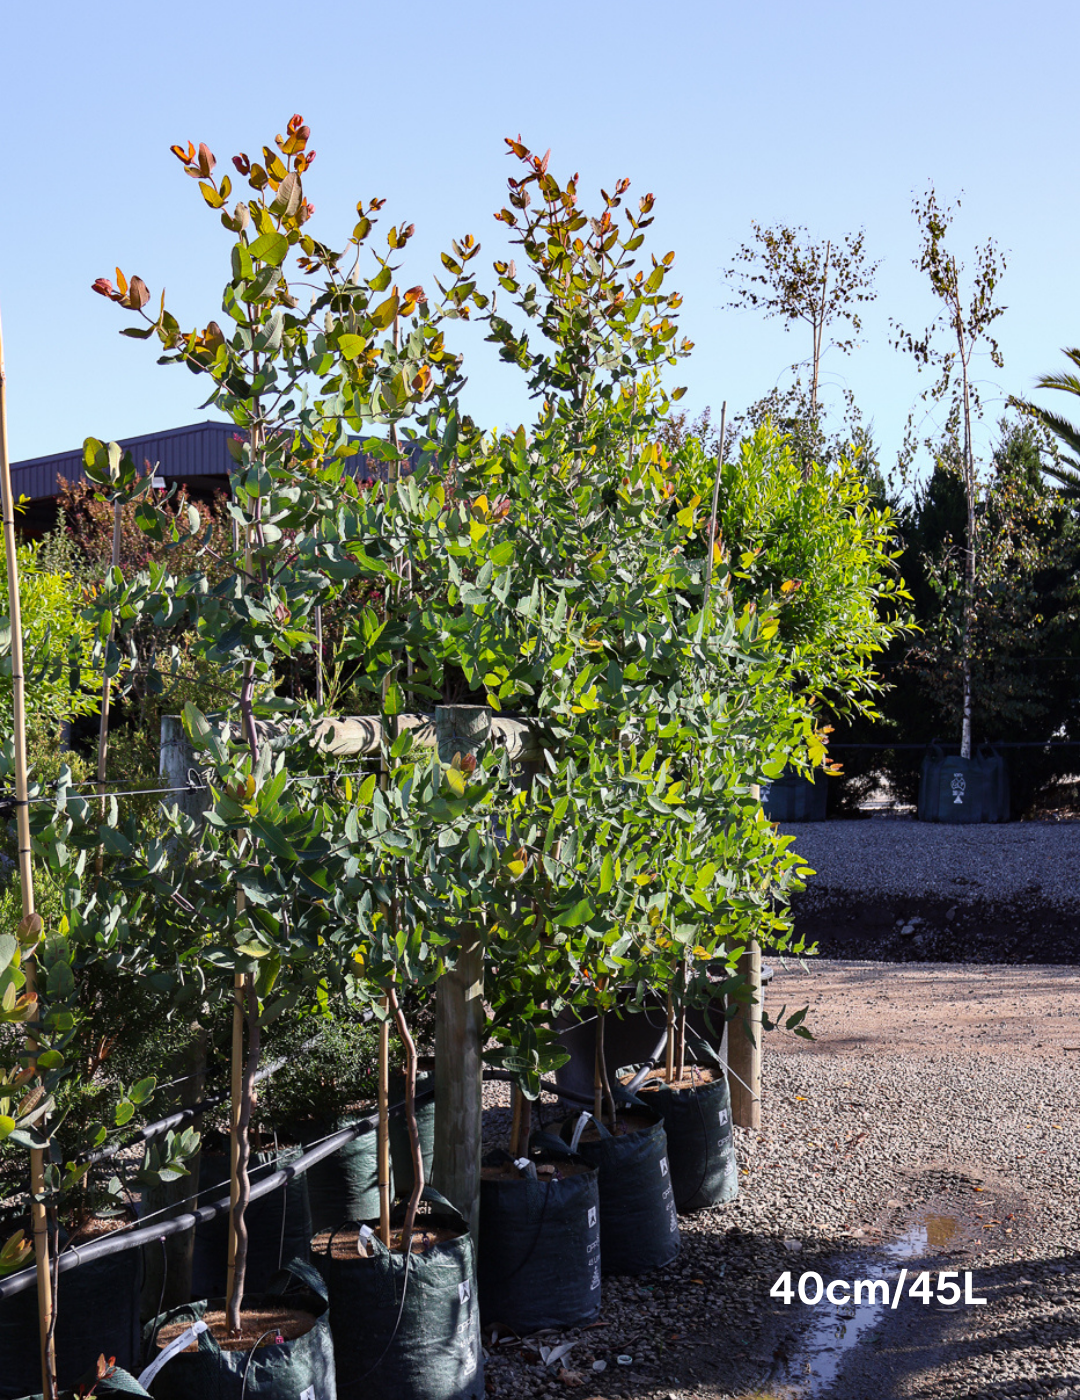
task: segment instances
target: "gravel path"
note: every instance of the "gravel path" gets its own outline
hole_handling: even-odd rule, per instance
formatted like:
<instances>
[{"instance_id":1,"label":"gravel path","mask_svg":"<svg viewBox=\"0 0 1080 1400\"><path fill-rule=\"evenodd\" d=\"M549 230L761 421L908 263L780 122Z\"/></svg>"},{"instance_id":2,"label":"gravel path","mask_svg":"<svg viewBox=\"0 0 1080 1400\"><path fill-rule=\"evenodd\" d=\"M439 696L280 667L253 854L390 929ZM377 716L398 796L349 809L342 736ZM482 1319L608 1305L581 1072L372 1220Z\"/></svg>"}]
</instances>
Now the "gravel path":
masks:
<instances>
[{"instance_id":1,"label":"gravel path","mask_svg":"<svg viewBox=\"0 0 1080 1400\"><path fill-rule=\"evenodd\" d=\"M911 818L879 818L784 825L780 830L794 837L794 848L816 872L802 901L812 903L820 891L843 891L873 896L936 895L962 904L990 894L997 901L1031 896L1056 905L1074 908L1080 903L1080 823L1021 822L998 825L956 826L917 822Z\"/></svg>"},{"instance_id":2,"label":"gravel path","mask_svg":"<svg viewBox=\"0 0 1080 1400\"><path fill-rule=\"evenodd\" d=\"M1071 969L820 963L808 973L780 967L769 997L771 1010L811 1003L815 1043L771 1036L766 1043L762 1133L737 1132L742 1187L737 1202L683 1220L683 1251L673 1267L634 1279L605 1279L599 1325L530 1343L509 1339L489 1345L488 1390L494 1396L632 1397L636 1400L804 1400L994 1400L1014 1394L1080 1398L1080 1056L1063 1047L1080 1043L1080 974ZM820 1272L824 1279L867 1277L886 1243L914 1233L922 1240L911 1268L972 1270L975 1294L989 1298L987 1306L947 1311L906 1298L847 1357L835 1381L816 1384L803 1348L812 1310L770 1297L770 1288L784 1270ZM568 1341L575 1346L555 1367L544 1366L538 1348Z\"/></svg>"}]
</instances>

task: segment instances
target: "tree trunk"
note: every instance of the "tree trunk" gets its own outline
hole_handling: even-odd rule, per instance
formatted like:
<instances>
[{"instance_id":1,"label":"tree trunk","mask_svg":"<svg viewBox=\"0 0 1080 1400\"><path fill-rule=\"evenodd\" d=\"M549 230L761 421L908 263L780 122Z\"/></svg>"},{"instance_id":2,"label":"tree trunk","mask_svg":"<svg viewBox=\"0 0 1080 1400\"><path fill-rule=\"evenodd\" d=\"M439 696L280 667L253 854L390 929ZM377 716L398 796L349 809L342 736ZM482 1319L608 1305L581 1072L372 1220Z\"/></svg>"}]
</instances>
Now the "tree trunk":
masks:
<instances>
[{"instance_id":1,"label":"tree trunk","mask_svg":"<svg viewBox=\"0 0 1080 1400\"><path fill-rule=\"evenodd\" d=\"M248 1247L248 1236L245 1216L250 1197L250 1181L248 1171L250 1156L250 1132L255 1093L254 1084L259 1062L261 1036L258 1000L252 974L247 974L244 980L247 1000L248 1049L245 1065L239 1117L236 1133L237 1146L236 1177L237 1191L232 1217L236 1243L233 1275L227 1309L228 1329L234 1336L240 1333L240 1315L244 1293Z\"/></svg>"}]
</instances>

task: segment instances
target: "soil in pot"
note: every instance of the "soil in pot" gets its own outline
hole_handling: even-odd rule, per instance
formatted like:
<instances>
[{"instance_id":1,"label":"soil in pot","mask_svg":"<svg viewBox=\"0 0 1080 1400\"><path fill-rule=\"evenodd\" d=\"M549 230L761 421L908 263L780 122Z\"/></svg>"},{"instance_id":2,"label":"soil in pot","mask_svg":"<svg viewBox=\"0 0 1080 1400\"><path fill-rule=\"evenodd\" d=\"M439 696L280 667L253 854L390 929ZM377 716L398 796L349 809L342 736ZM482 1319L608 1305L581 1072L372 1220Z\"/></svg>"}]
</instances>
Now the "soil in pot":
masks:
<instances>
[{"instance_id":1,"label":"soil in pot","mask_svg":"<svg viewBox=\"0 0 1080 1400\"><path fill-rule=\"evenodd\" d=\"M139 1304L143 1272L141 1251L136 1248L87 1262L59 1273L55 1338L58 1382L64 1388L73 1387L96 1363L99 1356L114 1357L119 1367L136 1370L139 1353ZM32 1394L41 1386L36 1289L32 1287L0 1301L0 1400ZM93 1218L61 1242L65 1251L129 1224L125 1218Z\"/></svg>"},{"instance_id":2,"label":"soil in pot","mask_svg":"<svg viewBox=\"0 0 1080 1400\"><path fill-rule=\"evenodd\" d=\"M661 1118L646 1107L618 1113L614 1133L589 1114L576 1114L562 1122L555 1133L543 1132L533 1134L532 1149L559 1154L574 1150L598 1171L601 1271L611 1274L637 1274L670 1262L679 1253L680 1237L667 1153L666 1136Z\"/></svg>"},{"instance_id":3,"label":"soil in pot","mask_svg":"<svg viewBox=\"0 0 1080 1400\"><path fill-rule=\"evenodd\" d=\"M143 1336L148 1362L197 1320L206 1321L209 1329L167 1361L148 1387L155 1400L302 1400L335 1400L336 1390L332 1342L329 1328L325 1285L312 1265L297 1261L278 1274L269 1293L246 1296L241 1314L242 1335L236 1339L228 1333L224 1299L196 1302L166 1313L149 1323Z\"/></svg>"},{"instance_id":4,"label":"soil in pot","mask_svg":"<svg viewBox=\"0 0 1080 1400\"><path fill-rule=\"evenodd\" d=\"M253 1294L265 1291L278 1271L295 1259L308 1260L308 1245L312 1232L306 1173L301 1173L266 1195L251 1201L245 1214L249 1235L247 1287ZM196 1226L192 1271L192 1294L196 1299L222 1296L227 1289L228 1215L225 1211L212 1220ZM227 1154L203 1150L200 1165L200 1205L228 1194L229 1163ZM300 1155L301 1147L286 1147L274 1152L253 1153L255 1164L249 1174L253 1185Z\"/></svg>"},{"instance_id":5,"label":"soil in pot","mask_svg":"<svg viewBox=\"0 0 1080 1400\"><path fill-rule=\"evenodd\" d=\"M738 1172L735 1152L729 1086L720 1068L688 1065L682 1079L668 1084L659 1074L645 1081L637 1090L636 1097L662 1116L667 1139L671 1181L677 1211L687 1213L733 1200L738 1194ZM635 1075L633 1068L619 1072L624 1083Z\"/></svg>"},{"instance_id":6,"label":"soil in pot","mask_svg":"<svg viewBox=\"0 0 1080 1400\"><path fill-rule=\"evenodd\" d=\"M479 1241L477 1267L482 1325L501 1323L519 1334L581 1325L597 1315L601 1297L601 1254L597 1170L581 1158L539 1153L531 1159L537 1178L517 1167L507 1153L496 1153L487 1158L481 1172Z\"/></svg>"},{"instance_id":7,"label":"soil in pot","mask_svg":"<svg viewBox=\"0 0 1080 1400\"><path fill-rule=\"evenodd\" d=\"M472 1243L461 1216L432 1191L424 1192L434 1209L418 1217L409 1254L401 1253L401 1210L397 1214L389 1251L376 1234L364 1239L355 1224L313 1241L313 1253L328 1282L339 1400L481 1400L484 1390L480 1333Z\"/></svg>"}]
</instances>

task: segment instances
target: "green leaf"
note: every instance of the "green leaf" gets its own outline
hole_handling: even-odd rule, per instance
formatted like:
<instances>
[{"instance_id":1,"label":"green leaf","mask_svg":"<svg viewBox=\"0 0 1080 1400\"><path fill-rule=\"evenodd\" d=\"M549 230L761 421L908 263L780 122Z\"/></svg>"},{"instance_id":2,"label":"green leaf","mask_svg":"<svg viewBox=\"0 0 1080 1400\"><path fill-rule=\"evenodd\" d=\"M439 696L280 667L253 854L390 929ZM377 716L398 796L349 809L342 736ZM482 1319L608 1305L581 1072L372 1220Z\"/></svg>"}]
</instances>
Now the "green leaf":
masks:
<instances>
[{"instance_id":1,"label":"green leaf","mask_svg":"<svg viewBox=\"0 0 1080 1400\"><path fill-rule=\"evenodd\" d=\"M9 1115L0 1115L0 1143L6 1138L15 1130L16 1124L16 1120Z\"/></svg>"},{"instance_id":2,"label":"green leaf","mask_svg":"<svg viewBox=\"0 0 1080 1400\"><path fill-rule=\"evenodd\" d=\"M614 882L614 862L609 852L604 858L602 863L599 881L599 893L606 894L612 889Z\"/></svg>"},{"instance_id":3,"label":"green leaf","mask_svg":"<svg viewBox=\"0 0 1080 1400\"><path fill-rule=\"evenodd\" d=\"M147 1101L154 1092L156 1085L156 1077L150 1076L141 1080L129 1090L128 1098L134 1103L140 1105Z\"/></svg>"},{"instance_id":4,"label":"green leaf","mask_svg":"<svg viewBox=\"0 0 1080 1400\"><path fill-rule=\"evenodd\" d=\"M37 1066L39 1070L50 1071L62 1068L65 1062L63 1054L55 1049L49 1049L40 1053L37 1057Z\"/></svg>"},{"instance_id":5,"label":"green leaf","mask_svg":"<svg viewBox=\"0 0 1080 1400\"><path fill-rule=\"evenodd\" d=\"M291 862L297 860L297 853L294 847L279 829L271 821L261 816L251 820L251 830L257 834L268 850L280 860Z\"/></svg>"},{"instance_id":6,"label":"green leaf","mask_svg":"<svg viewBox=\"0 0 1080 1400\"><path fill-rule=\"evenodd\" d=\"M594 915L593 907L587 898L581 900L569 909L561 911L552 916L551 923L563 927L578 927L588 922Z\"/></svg>"},{"instance_id":7,"label":"green leaf","mask_svg":"<svg viewBox=\"0 0 1080 1400\"><path fill-rule=\"evenodd\" d=\"M258 237L254 242L249 245L249 252L252 258L274 267L280 266L288 252L289 246L288 237L276 230L270 230Z\"/></svg>"},{"instance_id":8,"label":"green leaf","mask_svg":"<svg viewBox=\"0 0 1080 1400\"><path fill-rule=\"evenodd\" d=\"M4 972L12 962L18 950L18 941L12 934L0 935L0 973Z\"/></svg>"},{"instance_id":9,"label":"green leaf","mask_svg":"<svg viewBox=\"0 0 1080 1400\"><path fill-rule=\"evenodd\" d=\"M119 1127L123 1126L133 1118L135 1111L135 1105L127 1099L120 1101L116 1107L114 1117L116 1126Z\"/></svg>"}]
</instances>

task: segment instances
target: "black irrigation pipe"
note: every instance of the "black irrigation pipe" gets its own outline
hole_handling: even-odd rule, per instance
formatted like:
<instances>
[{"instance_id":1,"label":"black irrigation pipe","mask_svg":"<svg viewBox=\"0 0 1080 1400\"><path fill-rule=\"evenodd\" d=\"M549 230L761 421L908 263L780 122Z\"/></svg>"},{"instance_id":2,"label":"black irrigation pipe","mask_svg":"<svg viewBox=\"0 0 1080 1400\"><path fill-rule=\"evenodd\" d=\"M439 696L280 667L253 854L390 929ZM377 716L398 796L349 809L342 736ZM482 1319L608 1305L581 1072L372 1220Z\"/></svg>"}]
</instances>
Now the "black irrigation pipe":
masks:
<instances>
[{"instance_id":1,"label":"black irrigation pipe","mask_svg":"<svg viewBox=\"0 0 1080 1400\"><path fill-rule=\"evenodd\" d=\"M908 742L887 743L853 742L833 742L828 745L829 750L838 749L867 749L884 751L897 750L927 750L933 747L945 749L961 747L958 743L947 741L943 742L934 740L920 743ZM1005 748L1034 748L1039 749L1080 747L1080 740L1072 741L1046 740L1048 741L1004 741L994 742L988 746L996 749Z\"/></svg>"},{"instance_id":2,"label":"black irrigation pipe","mask_svg":"<svg viewBox=\"0 0 1080 1400\"><path fill-rule=\"evenodd\" d=\"M226 1195L206 1205L156 1224L114 1232L82 1247L70 1246L59 1255L55 1267L61 1272L168 1237L207 1222L230 1210L230 1197ZM251 1186L250 1200L255 1200L274 1191L353 1140L376 1130L378 1115L370 1115L331 1135L290 1162ZM36 1268L31 1267L0 1279L0 1301L37 1285ZM416 1095L416 1103L421 1103L434 1096L434 1089L428 1089ZM405 1110L403 1101L390 1107L389 1114L399 1114Z\"/></svg>"},{"instance_id":3,"label":"black irrigation pipe","mask_svg":"<svg viewBox=\"0 0 1080 1400\"><path fill-rule=\"evenodd\" d=\"M138 1142L150 1140L192 1118L197 1117L225 1102L230 1096L232 1090L223 1090L206 1096L196 1104L181 1108L172 1114L140 1129L122 1143L116 1143L89 1153L84 1160L86 1164L92 1165L115 1156ZM253 1083L258 1083L282 1069L289 1061L289 1056L284 1056L266 1065L254 1075ZM313 1047L319 1041L316 1036L299 1046L300 1053ZM196 1077L195 1072L170 1083L179 1084ZM218 1069L209 1069L206 1074L216 1073ZM364 1015L365 1020L371 1019L371 1012Z\"/></svg>"}]
</instances>

